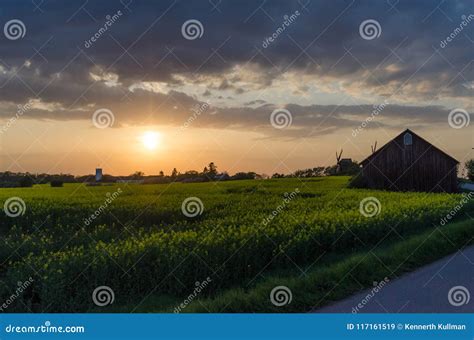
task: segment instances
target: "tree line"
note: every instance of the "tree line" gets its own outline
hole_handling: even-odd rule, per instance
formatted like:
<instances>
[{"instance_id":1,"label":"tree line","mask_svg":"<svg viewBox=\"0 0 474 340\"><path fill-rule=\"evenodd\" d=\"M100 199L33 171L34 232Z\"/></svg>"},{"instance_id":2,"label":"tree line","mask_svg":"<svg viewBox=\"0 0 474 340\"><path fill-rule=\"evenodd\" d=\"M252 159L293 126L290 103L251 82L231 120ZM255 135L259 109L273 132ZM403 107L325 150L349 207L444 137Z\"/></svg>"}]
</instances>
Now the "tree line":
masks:
<instances>
[{"instance_id":1,"label":"tree line","mask_svg":"<svg viewBox=\"0 0 474 340\"><path fill-rule=\"evenodd\" d=\"M101 182L106 183L113 183L117 181L136 181L146 184L180 182L187 183L198 182L240 180L266 179L269 178L304 178L328 176L343 175L348 175L352 176L357 175L360 170L358 163L352 161L352 164L347 164L342 170L337 164L326 167L317 167L297 170L289 174L275 173L271 176L254 172L240 172L230 175L225 171L219 172L215 163L211 162L200 171L192 170L188 170L184 172L180 172L177 168L173 168L169 175L165 175L164 171L159 171L158 175L146 175L141 171L137 171L130 175L126 176L115 176L106 174L102 177ZM28 173L19 173L8 171L0 172L0 187L30 187L36 184L43 184L50 183L52 186L59 187L66 183L88 183L96 181L94 174L82 176L76 176L69 174L48 174L44 173L38 174ZM465 175L469 180L474 181L474 159L465 162Z\"/></svg>"}]
</instances>

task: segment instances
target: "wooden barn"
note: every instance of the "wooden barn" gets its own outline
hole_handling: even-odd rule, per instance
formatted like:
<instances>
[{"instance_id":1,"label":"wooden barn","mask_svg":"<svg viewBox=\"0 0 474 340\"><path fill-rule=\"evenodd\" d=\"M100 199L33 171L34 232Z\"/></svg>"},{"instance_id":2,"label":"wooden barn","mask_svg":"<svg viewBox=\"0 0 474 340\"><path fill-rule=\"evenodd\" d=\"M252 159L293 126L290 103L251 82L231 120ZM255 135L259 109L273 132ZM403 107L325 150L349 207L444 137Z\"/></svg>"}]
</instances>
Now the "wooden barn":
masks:
<instances>
[{"instance_id":1,"label":"wooden barn","mask_svg":"<svg viewBox=\"0 0 474 340\"><path fill-rule=\"evenodd\" d=\"M399 191L450 192L448 193L457 192L457 171L459 162L452 157L413 132L407 129L378 150L374 149L372 154L360 163L362 180L369 188Z\"/></svg>"}]
</instances>

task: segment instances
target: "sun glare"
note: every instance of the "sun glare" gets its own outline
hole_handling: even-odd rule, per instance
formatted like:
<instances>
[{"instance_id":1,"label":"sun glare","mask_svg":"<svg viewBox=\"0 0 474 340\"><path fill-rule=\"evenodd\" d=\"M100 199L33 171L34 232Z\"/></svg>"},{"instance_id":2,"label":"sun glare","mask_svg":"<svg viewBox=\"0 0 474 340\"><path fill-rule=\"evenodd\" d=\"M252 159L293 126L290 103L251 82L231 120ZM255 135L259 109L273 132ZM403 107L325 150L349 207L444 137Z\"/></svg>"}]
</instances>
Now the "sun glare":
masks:
<instances>
[{"instance_id":1,"label":"sun glare","mask_svg":"<svg viewBox=\"0 0 474 340\"><path fill-rule=\"evenodd\" d=\"M156 132L152 131L148 131L143 134L142 138L142 142L144 147L149 150L154 150L158 147L160 139L160 134Z\"/></svg>"}]
</instances>

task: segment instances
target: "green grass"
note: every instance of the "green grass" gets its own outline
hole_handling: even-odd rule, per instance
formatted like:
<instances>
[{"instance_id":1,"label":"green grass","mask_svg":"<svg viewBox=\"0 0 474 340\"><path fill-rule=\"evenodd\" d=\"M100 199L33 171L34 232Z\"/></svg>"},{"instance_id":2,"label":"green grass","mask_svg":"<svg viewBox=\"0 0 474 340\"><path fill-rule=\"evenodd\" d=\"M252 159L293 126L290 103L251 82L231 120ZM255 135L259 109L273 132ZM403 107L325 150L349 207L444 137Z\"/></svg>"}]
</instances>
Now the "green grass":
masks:
<instances>
[{"instance_id":1,"label":"green grass","mask_svg":"<svg viewBox=\"0 0 474 340\"><path fill-rule=\"evenodd\" d=\"M431 228L459 202L461 196L446 194L398 193L351 189L346 188L348 177L331 177L301 180L297 179L161 185L134 185L116 184L111 186L89 187L69 184L61 188L41 186L0 190L0 202L14 196L22 197L26 204L26 214L15 218L3 216L1 221L0 274L3 284L0 288L0 299L10 296L17 282L33 277L34 282L31 288L10 306L11 311L44 311L65 312L88 311L114 311L111 307L97 308L90 298L96 286L107 285L115 291L115 306L164 306L183 299L194 289L196 281L202 282L208 275L213 281L200 296L217 302L225 293L235 297L230 300L238 301L270 275L278 274L293 277L296 266L312 272L336 261L340 262L354 254L371 248L382 241L387 244ZM199 197L205 207L202 215L192 218L185 217L181 210L182 201L191 196ZM359 202L370 195L381 201L381 212L371 219L360 214ZM83 221L100 207L111 193L120 188L122 192L89 225ZM274 211L279 211L271 221L267 219ZM296 191L294 198L288 200L288 194ZM474 210L471 203L463 210ZM254 311L270 310L260 309L255 306Z\"/></svg>"}]
</instances>

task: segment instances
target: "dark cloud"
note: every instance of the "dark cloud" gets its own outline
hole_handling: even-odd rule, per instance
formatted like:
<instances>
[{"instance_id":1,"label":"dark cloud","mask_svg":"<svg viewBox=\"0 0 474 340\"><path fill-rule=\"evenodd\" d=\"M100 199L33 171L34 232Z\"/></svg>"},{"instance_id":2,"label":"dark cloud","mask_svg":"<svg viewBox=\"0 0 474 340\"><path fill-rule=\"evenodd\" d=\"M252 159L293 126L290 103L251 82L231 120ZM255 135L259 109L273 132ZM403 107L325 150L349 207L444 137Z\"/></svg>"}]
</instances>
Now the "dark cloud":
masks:
<instances>
[{"instance_id":1,"label":"dark cloud","mask_svg":"<svg viewBox=\"0 0 474 340\"><path fill-rule=\"evenodd\" d=\"M440 43L462 23L461 16L474 14L474 2L468 0L437 4L427 0L391 2L338 0L332 1L273 1L264 3L248 0L214 2L202 1L130 1L125 7L124 2L91 1L87 2L44 1L37 6L30 1L7 0L2 2L1 25L13 18L22 19L27 29L25 38L13 41L0 36L0 99L5 105L22 104L31 99L59 105L61 110L33 110L24 115L33 118L64 119L86 119L95 108L106 107L116 112L118 121L133 125L153 121L166 124L181 124L189 115L189 109L200 100L182 91L183 79L195 84L214 78L221 78L219 83L209 83L208 87L214 91L230 90L237 95L248 92L240 75L226 77L237 66L255 73L254 88L264 88L271 85L274 80L288 73L299 73L325 81L340 81L348 91L393 97L394 101L405 97L435 100L446 98L472 99L474 88L462 85L474 81L474 19L448 45L441 49ZM307 126L320 126L325 131L358 125L361 119L371 111L371 106L301 105L291 104L286 107L294 114L293 128L308 130ZM273 104L248 108L264 103L257 99L240 108L213 107L214 113L196 121L196 126L235 127L266 127ZM419 107L390 105L383 116L437 122L445 120L448 109L440 106ZM365 41L359 34L359 24L366 19L376 19L383 28L379 38ZM181 26L188 19L198 19L204 27L202 38L187 41L182 35ZM166 83L174 90L157 93L138 89L131 92L128 87L141 81ZM103 27L107 16L118 12L122 13L107 31L86 48L85 43ZM262 46L265 39L274 35L285 20L284 15L290 16L297 11L301 14L267 46ZM106 86L106 74L116 75L115 84ZM310 88L300 83L298 93L309 93ZM90 73L103 77L100 81L94 80ZM220 99L228 96L212 92ZM208 89L203 94L204 98L211 95Z\"/></svg>"},{"instance_id":2,"label":"dark cloud","mask_svg":"<svg viewBox=\"0 0 474 340\"><path fill-rule=\"evenodd\" d=\"M281 107L258 100L236 107L221 107L200 101L182 92L172 91L166 93L156 93L141 89L136 89L128 96L114 102L109 99L117 95L117 89L105 88L92 91L94 95L87 99L96 101L94 106L76 104L74 108L67 108L57 104L50 107L37 102L31 102L31 108L26 111L24 118L43 120L91 120L96 108L107 108L113 112L115 119L115 127L156 124L180 127L230 129L255 132L267 137L291 138L312 137L328 134L342 128L356 130L362 126L369 128L381 127L399 129L408 126L417 127L429 124L440 124L447 125L450 110L442 106L408 106L384 104L383 106L371 105L305 105L291 104ZM276 129L272 124L272 112L281 109L288 110L291 120L291 125L284 129ZM2 118L12 117L18 108L12 102L0 109ZM471 119L474 121L474 114L470 113ZM136 103L142 103L139 107ZM106 91L115 92L111 94Z\"/></svg>"},{"instance_id":3,"label":"dark cloud","mask_svg":"<svg viewBox=\"0 0 474 340\"><path fill-rule=\"evenodd\" d=\"M267 103L266 102L265 100L262 100L258 99L260 100L255 100L248 102L243 105L247 106L260 105Z\"/></svg>"}]
</instances>

